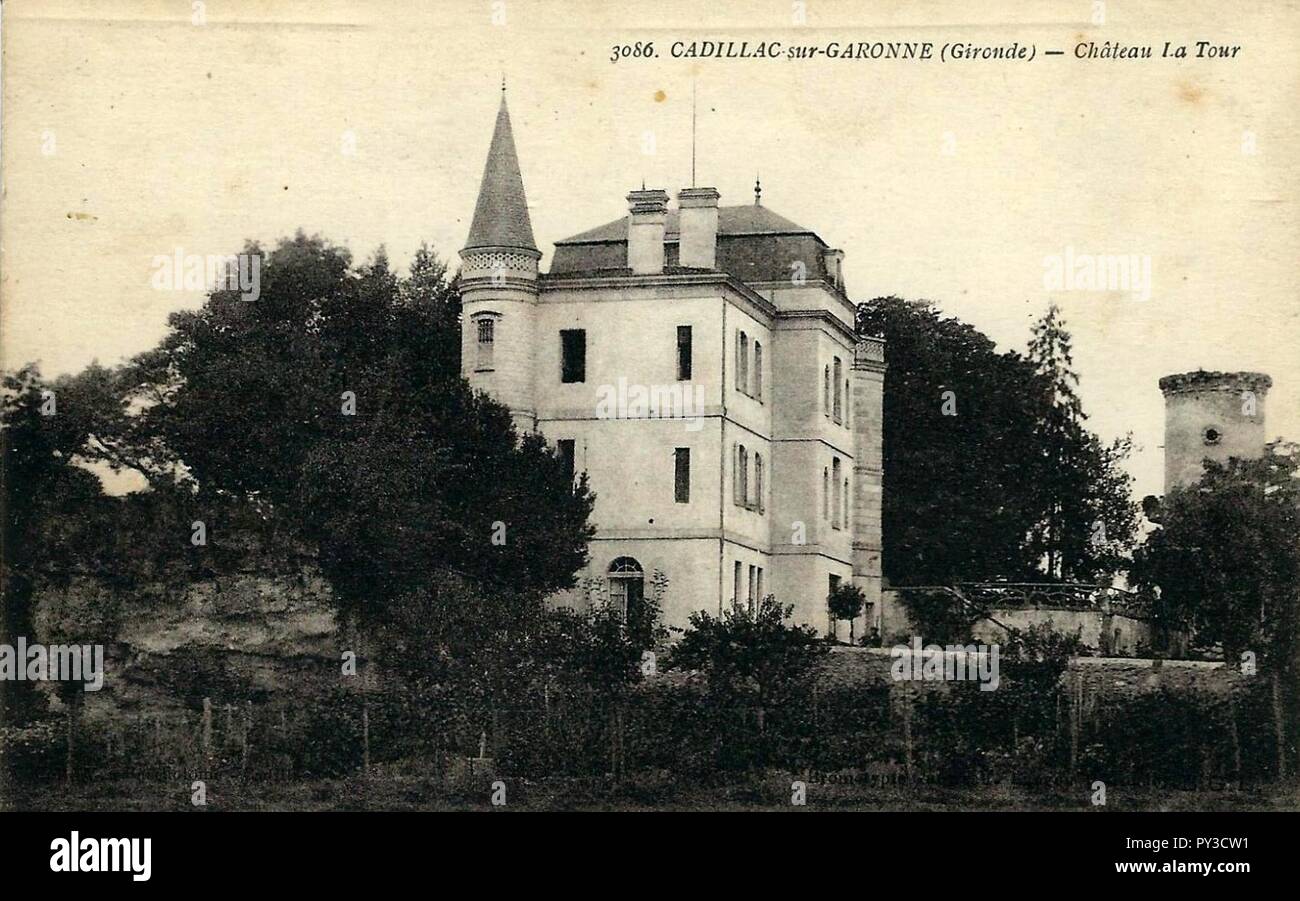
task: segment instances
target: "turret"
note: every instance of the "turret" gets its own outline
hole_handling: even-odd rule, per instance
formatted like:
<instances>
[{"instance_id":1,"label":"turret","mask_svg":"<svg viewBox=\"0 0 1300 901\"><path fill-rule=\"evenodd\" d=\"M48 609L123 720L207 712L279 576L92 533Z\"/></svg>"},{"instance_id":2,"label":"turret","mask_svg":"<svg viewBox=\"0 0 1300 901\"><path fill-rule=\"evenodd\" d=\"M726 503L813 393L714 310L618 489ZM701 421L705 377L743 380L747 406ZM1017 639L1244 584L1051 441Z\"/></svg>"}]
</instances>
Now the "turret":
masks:
<instances>
[{"instance_id":1,"label":"turret","mask_svg":"<svg viewBox=\"0 0 1300 901\"><path fill-rule=\"evenodd\" d=\"M541 254L535 244L504 91L501 100L466 247L461 251L462 337L462 372L473 388L483 390L508 407L520 434L536 430L536 408L534 390L535 323L538 294L538 264Z\"/></svg>"},{"instance_id":2,"label":"turret","mask_svg":"<svg viewBox=\"0 0 1300 901\"><path fill-rule=\"evenodd\" d=\"M1165 492L1195 483L1203 473L1203 462L1206 458L1225 463L1229 457L1252 458L1262 456L1265 449L1265 397L1272 383L1269 376L1255 372L1211 372L1200 370L1163 377L1158 383L1166 402L1165 447Z\"/></svg>"}]
</instances>

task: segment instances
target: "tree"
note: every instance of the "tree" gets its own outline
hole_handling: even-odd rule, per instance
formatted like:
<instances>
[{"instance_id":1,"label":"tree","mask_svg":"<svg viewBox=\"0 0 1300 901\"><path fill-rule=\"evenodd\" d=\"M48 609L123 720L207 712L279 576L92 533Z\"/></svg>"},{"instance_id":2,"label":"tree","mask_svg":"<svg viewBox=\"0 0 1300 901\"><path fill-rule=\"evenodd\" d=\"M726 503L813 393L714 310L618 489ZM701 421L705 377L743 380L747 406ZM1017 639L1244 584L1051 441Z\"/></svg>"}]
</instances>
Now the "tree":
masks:
<instances>
[{"instance_id":1,"label":"tree","mask_svg":"<svg viewBox=\"0 0 1300 901\"><path fill-rule=\"evenodd\" d=\"M889 367L883 404L883 461L886 489L883 495L883 570L895 584L942 584L964 579L1025 578L1034 567L1023 541L1037 515L1026 482L1031 459L1024 451L1035 444L1034 423L1025 410L1026 387L1033 384L1030 366L1013 354L997 354L992 341L962 321L942 317L933 304L890 297L863 303L858 310L858 333L884 336Z\"/></svg>"},{"instance_id":2,"label":"tree","mask_svg":"<svg viewBox=\"0 0 1300 901\"><path fill-rule=\"evenodd\" d=\"M203 505L230 499L251 507L285 540L301 538L313 544L345 621L382 626L390 604L428 602L432 611L445 610L431 599L445 573L478 582L485 595L513 600L521 623L543 595L572 585L574 573L585 564L592 497L584 480L574 488L558 458L538 435L517 436L505 409L485 395L474 393L460 376L459 298L444 264L422 246L406 279L392 272L382 247L368 264L354 267L348 251L301 233L268 252L250 243L244 252L261 256L259 298L248 303L235 291L215 291L198 311L172 314L170 331L158 347L137 357L122 377L131 403L143 406L132 435L161 445Z\"/></svg>"},{"instance_id":3,"label":"tree","mask_svg":"<svg viewBox=\"0 0 1300 901\"><path fill-rule=\"evenodd\" d=\"M1044 517L1036 529L1037 543L1044 549L1047 571L1054 579L1062 576L1065 493L1062 476L1070 463L1070 438L1086 417L1077 393L1079 379L1073 368L1072 339L1066 328L1058 306L1053 303L1045 314L1032 328L1028 355L1038 379L1040 389L1036 397L1036 420L1042 427L1042 451L1051 478L1042 480Z\"/></svg>"},{"instance_id":4,"label":"tree","mask_svg":"<svg viewBox=\"0 0 1300 901\"><path fill-rule=\"evenodd\" d=\"M1300 445L1275 441L1260 459L1231 458L1226 464L1207 460L1202 478L1193 485L1173 489L1161 502L1158 527L1135 552L1129 575L1134 587L1158 594L1158 608L1165 617L1188 624L1200 644L1222 644L1224 659L1236 665L1244 651L1254 651L1262 665L1282 671L1294 669L1300 622Z\"/></svg>"},{"instance_id":5,"label":"tree","mask_svg":"<svg viewBox=\"0 0 1300 901\"><path fill-rule=\"evenodd\" d=\"M1072 339L1058 306L1053 304L1032 329L1028 357L1037 378L1038 390L1032 397L1034 414L1041 439L1039 449L1046 476L1033 484L1040 492L1041 518L1032 531L1031 548L1042 557L1048 576L1088 581L1113 574L1125 566L1125 555L1134 543L1137 526L1137 509L1130 499L1132 479L1121 466L1133 447L1128 435L1106 446L1083 426L1087 418L1077 392L1080 380L1074 369Z\"/></svg>"},{"instance_id":6,"label":"tree","mask_svg":"<svg viewBox=\"0 0 1300 901\"><path fill-rule=\"evenodd\" d=\"M126 540L114 527L118 510L112 499L104 497L99 479L81 465L83 452L95 434L121 416L121 408L111 389L110 372L94 363L79 375L46 382L31 364L13 372L3 374L0 390L0 643L15 646L19 637L47 644L64 637L65 617L47 617L42 635L35 607L36 591L43 580L62 577L79 568L105 569L110 585L118 552ZM14 728L42 717L47 712L33 682L0 680L0 723ZM81 628L68 633L76 643L106 642L116 633L111 600L88 611ZM82 700L79 685L62 692L72 715ZM0 783L15 777L9 757L5 756Z\"/></svg>"},{"instance_id":7,"label":"tree","mask_svg":"<svg viewBox=\"0 0 1300 901\"><path fill-rule=\"evenodd\" d=\"M786 621L792 616L793 606L783 607L770 595L761 601L753 615L736 605L716 619L705 610L691 614L688 627L671 652L668 668L700 670L706 675L709 692L722 707L749 706L756 711L759 731L763 732L765 712L798 699L807 687L808 680L827 648L810 626L790 626Z\"/></svg>"},{"instance_id":8,"label":"tree","mask_svg":"<svg viewBox=\"0 0 1300 901\"><path fill-rule=\"evenodd\" d=\"M358 424L386 402L418 405L424 391L459 379L459 325L455 325L457 353L447 353L458 303L438 261L418 256L414 279L402 281L391 272L382 248L369 265L354 269L349 251L300 233L269 253L252 243L243 252L260 256L261 291L257 301L246 302L234 291L215 291L200 310L173 313L169 332L155 349L137 356L126 372L132 401L145 407L137 420L139 433L160 440L204 493L229 493L270 509L286 504L299 489L298 477L307 457L318 444L347 439L362 430ZM344 415L347 391L355 397L356 416Z\"/></svg>"},{"instance_id":9,"label":"tree","mask_svg":"<svg viewBox=\"0 0 1300 901\"><path fill-rule=\"evenodd\" d=\"M1034 335L1035 353L1063 362L1064 370L1039 371L1043 366L1014 352L998 353L992 341L966 323L941 315L933 304L890 297L863 303L858 310L858 332L884 336L889 367L884 395L883 569L894 584L931 585L967 580L1037 580L1050 545L1058 575L1091 580L1120 569L1136 528L1136 510L1128 496L1128 476L1120 466L1129 446L1125 440L1107 446L1081 426L1067 335L1057 317L1043 336ZM1073 418L1077 427L1058 432L1057 451L1048 436L1054 424ZM1040 538L1045 520L1053 523L1050 542Z\"/></svg>"},{"instance_id":10,"label":"tree","mask_svg":"<svg viewBox=\"0 0 1300 901\"><path fill-rule=\"evenodd\" d=\"M865 605L865 595L861 588L845 581L840 581L828 595L827 602L832 617L836 620L848 620L850 627L850 644L854 644L854 621L861 613Z\"/></svg>"},{"instance_id":11,"label":"tree","mask_svg":"<svg viewBox=\"0 0 1300 901\"><path fill-rule=\"evenodd\" d=\"M1159 526L1135 553L1129 578L1138 588L1157 595L1156 608L1163 618L1189 626L1199 644L1221 644L1225 663L1249 673L1247 652L1271 679L1278 777L1285 778L1288 757L1294 754L1295 725L1300 715L1300 695L1295 687L1300 674L1300 445L1279 440L1268 445L1263 457L1251 459L1230 458L1225 464L1206 459L1203 477L1195 484L1174 489L1160 502Z\"/></svg>"},{"instance_id":12,"label":"tree","mask_svg":"<svg viewBox=\"0 0 1300 901\"><path fill-rule=\"evenodd\" d=\"M93 364L82 376L46 383L33 364L3 376L0 405L0 442L4 460L0 473L0 497L4 512L0 534L0 596L4 597L0 622L0 641L12 645L18 636L34 636L33 593L44 571L66 567L96 544L103 534L91 515L103 492L97 476L75 464L96 424L114 416L114 402L100 390L105 370ZM31 683L0 681L0 711L8 722L21 722L35 713L36 698Z\"/></svg>"}]
</instances>

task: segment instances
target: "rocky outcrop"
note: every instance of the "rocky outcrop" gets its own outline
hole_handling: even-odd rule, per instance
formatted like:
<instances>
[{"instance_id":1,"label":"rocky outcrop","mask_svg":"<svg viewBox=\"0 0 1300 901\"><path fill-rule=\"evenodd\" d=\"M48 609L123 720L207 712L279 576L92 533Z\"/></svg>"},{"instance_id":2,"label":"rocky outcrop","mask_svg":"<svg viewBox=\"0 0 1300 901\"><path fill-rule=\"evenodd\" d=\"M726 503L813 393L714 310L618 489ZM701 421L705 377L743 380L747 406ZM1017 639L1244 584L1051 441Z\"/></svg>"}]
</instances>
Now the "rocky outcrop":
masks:
<instances>
[{"instance_id":1,"label":"rocky outcrop","mask_svg":"<svg viewBox=\"0 0 1300 901\"><path fill-rule=\"evenodd\" d=\"M44 585L37 594L35 639L44 643L94 641L94 636L77 637L75 629L59 632L57 623L66 610L113 609L115 640L105 642L105 681L101 691L85 693L87 715L197 708L205 696L218 700L289 701L310 695L325 680L338 679L337 626L327 583L309 562L290 565L253 562L239 570L222 574L175 572L127 590L116 589L92 574L76 574Z\"/></svg>"}]
</instances>

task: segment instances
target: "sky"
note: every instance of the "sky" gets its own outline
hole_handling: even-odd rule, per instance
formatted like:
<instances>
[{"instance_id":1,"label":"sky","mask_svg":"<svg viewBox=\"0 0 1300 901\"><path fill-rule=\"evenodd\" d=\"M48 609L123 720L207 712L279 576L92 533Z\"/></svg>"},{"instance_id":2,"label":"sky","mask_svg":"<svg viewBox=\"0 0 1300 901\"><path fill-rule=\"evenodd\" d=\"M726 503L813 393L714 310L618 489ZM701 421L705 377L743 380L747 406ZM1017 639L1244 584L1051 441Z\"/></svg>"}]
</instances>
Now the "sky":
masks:
<instances>
[{"instance_id":1,"label":"sky","mask_svg":"<svg viewBox=\"0 0 1300 901\"><path fill-rule=\"evenodd\" d=\"M37 361L48 376L127 359L163 337L169 311L199 306L201 292L159 289L153 282L157 255L236 253L249 238L269 244L300 229L345 245L362 261L382 245L400 268L422 242L452 259L465 240L504 76L536 240L549 258L552 242L624 215L626 193L642 184L675 192L690 183L694 92L697 184L717 186L724 204L752 203L754 178L761 175L764 204L844 250L847 285L855 301L890 294L931 301L986 333L1004 350L1024 350L1031 324L1055 301L1073 332L1076 365L1091 426L1106 439L1132 432L1138 449L1130 463L1137 497L1161 491L1163 403L1156 381L1163 375L1197 368L1265 371L1275 380L1266 404L1269 434L1300 438L1300 294L1295 277L1300 156L1296 150L1300 9L1293 3L1105 3L1100 24L1092 1L1007 4L786 2L610 4L571 2L360 3L16 0L3 6L3 205L0 211L0 365ZM800 44L891 40L1034 46L1034 61L674 59L673 43L703 40ZM1044 261L1105 253L1150 262L1150 292L1052 289ZM1073 48L1085 41L1153 46L1155 60L1076 60ZM1233 59L1195 59L1196 40L1242 47ZM659 57L610 60L612 47L653 41ZM1191 59L1158 58L1165 42L1191 45Z\"/></svg>"}]
</instances>

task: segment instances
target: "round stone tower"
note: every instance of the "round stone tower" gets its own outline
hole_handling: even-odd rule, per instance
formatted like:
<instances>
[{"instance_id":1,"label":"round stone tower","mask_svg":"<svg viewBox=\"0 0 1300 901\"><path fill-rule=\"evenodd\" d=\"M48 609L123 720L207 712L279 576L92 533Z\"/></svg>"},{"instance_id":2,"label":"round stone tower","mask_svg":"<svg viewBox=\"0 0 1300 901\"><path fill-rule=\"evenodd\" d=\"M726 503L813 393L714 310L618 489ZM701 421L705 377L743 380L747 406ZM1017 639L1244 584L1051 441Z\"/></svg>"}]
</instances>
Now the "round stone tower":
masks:
<instances>
[{"instance_id":1,"label":"round stone tower","mask_svg":"<svg viewBox=\"0 0 1300 901\"><path fill-rule=\"evenodd\" d=\"M1166 402L1164 492L1194 483L1201 478L1205 458L1224 463L1230 457L1248 458L1262 456L1267 438L1265 430L1265 397L1272 383L1268 375L1255 372L1214 372L1200 370L1162 377L1158 383Z\"/></svg>"}]
</instances>

